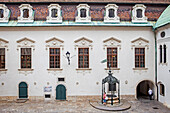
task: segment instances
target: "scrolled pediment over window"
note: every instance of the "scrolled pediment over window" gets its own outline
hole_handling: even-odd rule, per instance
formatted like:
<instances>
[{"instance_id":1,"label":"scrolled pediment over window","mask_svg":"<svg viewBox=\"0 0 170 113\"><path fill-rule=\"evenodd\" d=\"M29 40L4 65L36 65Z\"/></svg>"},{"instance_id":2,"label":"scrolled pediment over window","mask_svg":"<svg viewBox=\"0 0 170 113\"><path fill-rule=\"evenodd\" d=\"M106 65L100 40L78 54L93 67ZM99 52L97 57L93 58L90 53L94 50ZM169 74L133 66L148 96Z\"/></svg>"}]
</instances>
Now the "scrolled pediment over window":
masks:
<instances>
[{"instance_id":1,"label":"scrolled pediment over window","mask_svg":"<svg viewBox=\"0 0 170 113\"><path fill-rule=\"evenodd\" d=\"M0 47L3 47L8 48L8 44L10 42L4 39L0 38Z\"/></svg>"},{"instance_id":2,"label":"scrolled pediment over window","mask_svg":"<svg viewBox=\"0 0 170 113\"><path fill-rule=\"evenodd\" d=\"M9 20L10 14L10 10L7 8L8 7L3 4L0 4L0 20L1 24L3 22L8 22Z\"/></svg>"},{"instance_id":3,"label":"scrolled pediment over window","mask_svg":"<svg viewBox=\"0 0 170 113\"><path fill-rule=\"evenodd\" d=\"M25 23L29 22L27 23L35 21L34 20L34 14L33 7L29 4L23 4L19 6L20 10L20 16L18 18L18 22L22 22L21 23L23 22Z\"/></svg>"},{"instance_id":4,"label":"scrolled pediment over window","mask_svg":"<svg viewBox=\"0 0 170 113\"><path fill-rule=\"evenodd\" d=\"M147 17L145 16L145 12L146 6L145 6L142 4L137 4L133 7L132 14L132 22L135 23L146 23L147 21Z\"/></svg>"},{"instance_id":5,"label":"scrolled pediment over window","mask_svg":"<svg viewBox=\"0 0 170 113\"><path fill-rule=\"evenodd\" d=\"M52 47L54 48L59 47L63 48L64 47L63 43L64 45L64 41L59 39L55 37L52 38L48 40L46 40L46 46L47 48Z\"/></svg>"},{"instance_id":6,"label":"scrolled pediment over window","mask_svg":"<svg viewBox=\"0 0 170 113\"><path fill-rule=\"evenodd\" d=\"M49 12L49 16L47 16L46 21L50 23L61 23L62 21L61 7L59 4L50 4L48 7Z\"/></svg>"},{"instance_id":7,"label":"scrolled pediment over window","mask_svg":"<svg viewBox=\"0 0 170 113\"><path fill-rule=\"evenodd\" d=\"M121 48L121 40L117 39L113 37L110 38L103 41L104 45L103 44L104 48L105 49L108 47L117 47Z\"/></svg>"},{"instance_id":8,"label":"scrolled pediment over window","mask_svg":"<svg viewBox=\"0 0 170 113\"><path fill-rule=\"evenodd\" d=\"M90 8L91 7L86 4L79 4L77 7L77 13L76 20L74 21L79 22L91 22L90 11L89 10Z\"/></svg>"},{"instance_id":9,"label":"scrolled pediment over window","mask_svg":"<svg viewBox=\"0 0 170 113\"><path fill-rule=\"evenodd\" d=\"M134 47L145 47L149 48L149 41L145 39L140 37L141 38L134 39L136 40L131 41L132 45L132 49Z\"/></svg>"},{"instance_id":10,"label":"scrolled pediment over window","mask_svg":"<svg viewBox=\"0 0 170 113\"><path fill-rule=\"evenodd\" d=\"M105 6L106 13L104 18L104 22L116 22L114 23L120 22L120 19L117 15L118 6L115 4L107 4L109 5Z\"/></svg>"},{"instance_id":11,"label":"scrolled pediment over window","mask_svg":"<svg viewBox=\"0 0 170 113\"><path fill-rule=\"evenodd\" d=\"M90 47L92 50L92 45L93 41L84 37L81 38L74 41L75 45L75 49L78 47L82 47L80 48L86 47Z\"/></svg>"},{"instance_id":12,"label":"scrolled pediment over window","mask_svg":"<svg viewBox=\"0 0 170 113\"><path fill-rule=\"evenodd\" d=\"M17 41L18 45L17 47L30 47L34 48L36 46L34 45L35 43L36 42L30 39L25 37L26 38L23 38Z\"/></svg>"}]
</instances>

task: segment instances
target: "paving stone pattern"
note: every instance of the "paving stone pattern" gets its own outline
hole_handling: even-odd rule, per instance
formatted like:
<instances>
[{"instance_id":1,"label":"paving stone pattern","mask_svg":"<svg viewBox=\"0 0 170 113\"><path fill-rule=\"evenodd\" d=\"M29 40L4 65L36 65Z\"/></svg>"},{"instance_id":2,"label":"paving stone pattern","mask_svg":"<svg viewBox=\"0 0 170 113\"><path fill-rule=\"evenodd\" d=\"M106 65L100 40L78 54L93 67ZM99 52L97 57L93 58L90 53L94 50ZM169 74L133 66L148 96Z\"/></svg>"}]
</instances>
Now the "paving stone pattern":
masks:
<instances>
[{"instance_id":1,"label":"paving stone pattern","mask_svg":"<svg viewBox=\"0 0 170 113\"><path fill-rule=\"evenodd\" d=\"M93 108L89 103L88 99L87 101L28 101L25 103L17 103L13 101L0 101L0 113L106 113L111 113L108 111L104 111ZM170 109L167 108L160 103L154 100L132 100L134 101L129 101L131 104L131 108L128 110L124 111L114 112L115 113L170 113Z\"/></svg>"}]
</instances>

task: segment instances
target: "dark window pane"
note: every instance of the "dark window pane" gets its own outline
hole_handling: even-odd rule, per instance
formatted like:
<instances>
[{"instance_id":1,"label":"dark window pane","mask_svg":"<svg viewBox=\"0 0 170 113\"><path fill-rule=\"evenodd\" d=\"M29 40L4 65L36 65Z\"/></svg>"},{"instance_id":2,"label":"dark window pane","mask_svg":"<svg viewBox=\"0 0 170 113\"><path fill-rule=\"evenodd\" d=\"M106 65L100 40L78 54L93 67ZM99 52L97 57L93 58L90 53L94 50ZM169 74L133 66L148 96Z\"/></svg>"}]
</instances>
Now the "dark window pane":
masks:
<instances>
[{"instance_id":1,"label":"dark window pane","mask_svg":"<svg viewBox=\"0 0 170 113\"><path fill-rule=\"evenodd\" d=\"M117 48L107 48L107 67L109 67L109 63L111 67L116 68L117 68Z\"/></svg>"},{"instance_id":2,"label":"dark window pane","mask_svg":"<svg viewBox=\"0 0 170 113\"><path fill-rule=\"evenodd\" d=\"M144 68L145 66L145 48L135 48L135 67L140 67Z\"/></svg>"},{"instance_id":3,"label":"dark window pane","mask_svg":"<svg viewBox=\"0 0 170 113\"><path fill-rule=\"evenodd\" d=\"M164 63L166 63L166 45L163 45L164 51Z\"/></svg>"},{"instance_id":4,"label":"dark window pane","mask_svg":"<svg viewBox=\"0 0 170 113\"><path fill-rule=\"evenodd\" d=\"M29 10L27 9L23 9L23 18L28 18L29 16Z\"/></svg>"},{"instance_id":5,"label":"dark window pane","mask_svg":"<svg viewBox=\"0 0 170 113\"><path fill-rule=\"evenodd\" d=\"M81 9L80 12L80 16L81 18L85 18L86 16L86 9Z\"/></svg>"},{"instance_id":6,"label":"dark window pane","mask_svg":"<svg viewBox=\"0 0 170 113\"><path fill-rule=\"evenodd\" d=\"M79 62L79 66L77 67L82 68L88 68L89 66L89 49L87 48L79 48L78 51L79 49L78 54L79 52L79 58L78 56L79 60L78 58Z\"/></svg>"},{"instance_id":7,"label":"dark window pane","mask_svg":"<svg viewBox=\"0 0 170 113\"><path fill-rule=\"evenodd\" d=\"M51 12L52 12L51 17L55 18L58 17L58 12L57 14L58 10L56 9L52 9Z\"/></svg>"},{"instance_id":8,"label":"dark window pane","mask_svg":"<svg viewBox=\"0 0 170 113\"><path fill-rule=\"evenodd\" d=\"M160 63L162 63L162 45L160 45Z\"/></svg>"},{"instance_id":9,"label":"dark window pane","mask_svg":"<svg viewBox=\"0 0 170 113\"><path fill-rule=\"evenodd\" d=\"M109 9L109 16L110 18L114 18L115 17L114 13L114 9Z\"/></svg>"},{"instance_id":10,"label":"dark window pane","mask_svg":"<svg viewBox=\"0 0 170 113\"><path fill-rule=\"evenodd\" d=\"M31 68L31 48L21 48L21 68Z\"/></svg>"},{"instance_id":11,"label":"dark window pane","mask_svg":"<svg viewBox=\"0 0 170 113\"><path fill-rule=\"evenodd\" d=\"M135 17L139 18L142 18L142 10L141 9L137 9L136 12L137 12L137 16Z\"/></svg>"},{"instance_id":12,"label":"dark window pane","mask_svg":"<svg viewBox=\"0 0 170 113\"><path fill-rule=\"evenodd\" d=\"M4 10L2 9L0 9L0 18L3 18L5 16L3 14Z\"/></svg>"}]
</instances>

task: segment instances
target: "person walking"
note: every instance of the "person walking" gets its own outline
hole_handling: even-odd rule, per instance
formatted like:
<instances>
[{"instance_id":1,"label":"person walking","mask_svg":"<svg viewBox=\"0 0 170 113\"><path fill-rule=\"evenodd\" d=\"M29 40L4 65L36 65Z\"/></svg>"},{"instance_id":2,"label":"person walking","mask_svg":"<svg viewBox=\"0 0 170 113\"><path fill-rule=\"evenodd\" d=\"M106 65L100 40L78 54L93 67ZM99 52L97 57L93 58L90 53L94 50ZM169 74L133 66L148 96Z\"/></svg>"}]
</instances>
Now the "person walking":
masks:
<instances>
[{"instance_id":1,"label":"person walking","mask_svg":"<svg viewBox=\"0 0 170 113\"><path fill-rule=\"evenodd\" d=\"M150 100L152 100L153 92L151 88L149 88L148 92Z\"/></svg>"}]
</instances>

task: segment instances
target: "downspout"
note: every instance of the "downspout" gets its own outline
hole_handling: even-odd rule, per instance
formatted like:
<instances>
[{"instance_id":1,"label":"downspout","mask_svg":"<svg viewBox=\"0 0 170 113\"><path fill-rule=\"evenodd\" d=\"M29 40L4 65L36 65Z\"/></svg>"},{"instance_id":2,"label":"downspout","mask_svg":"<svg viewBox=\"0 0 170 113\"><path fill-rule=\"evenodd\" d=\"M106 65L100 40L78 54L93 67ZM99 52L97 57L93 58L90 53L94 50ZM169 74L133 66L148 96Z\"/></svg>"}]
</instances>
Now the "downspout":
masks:
<instances>
[{"instance_id":1,"label":"downspout","mask_svg":"<svg viewBox=\"0 0 170 113\"><path fill-rule=\"evenodd\" d=\"M159 100L158 97L159 99L158 91L157 78L157 42L156 33L156 29L153 29L154 33L155 43L155 83L157 90L157 101L159 101Z\"/></svg>"}]
</instances>

